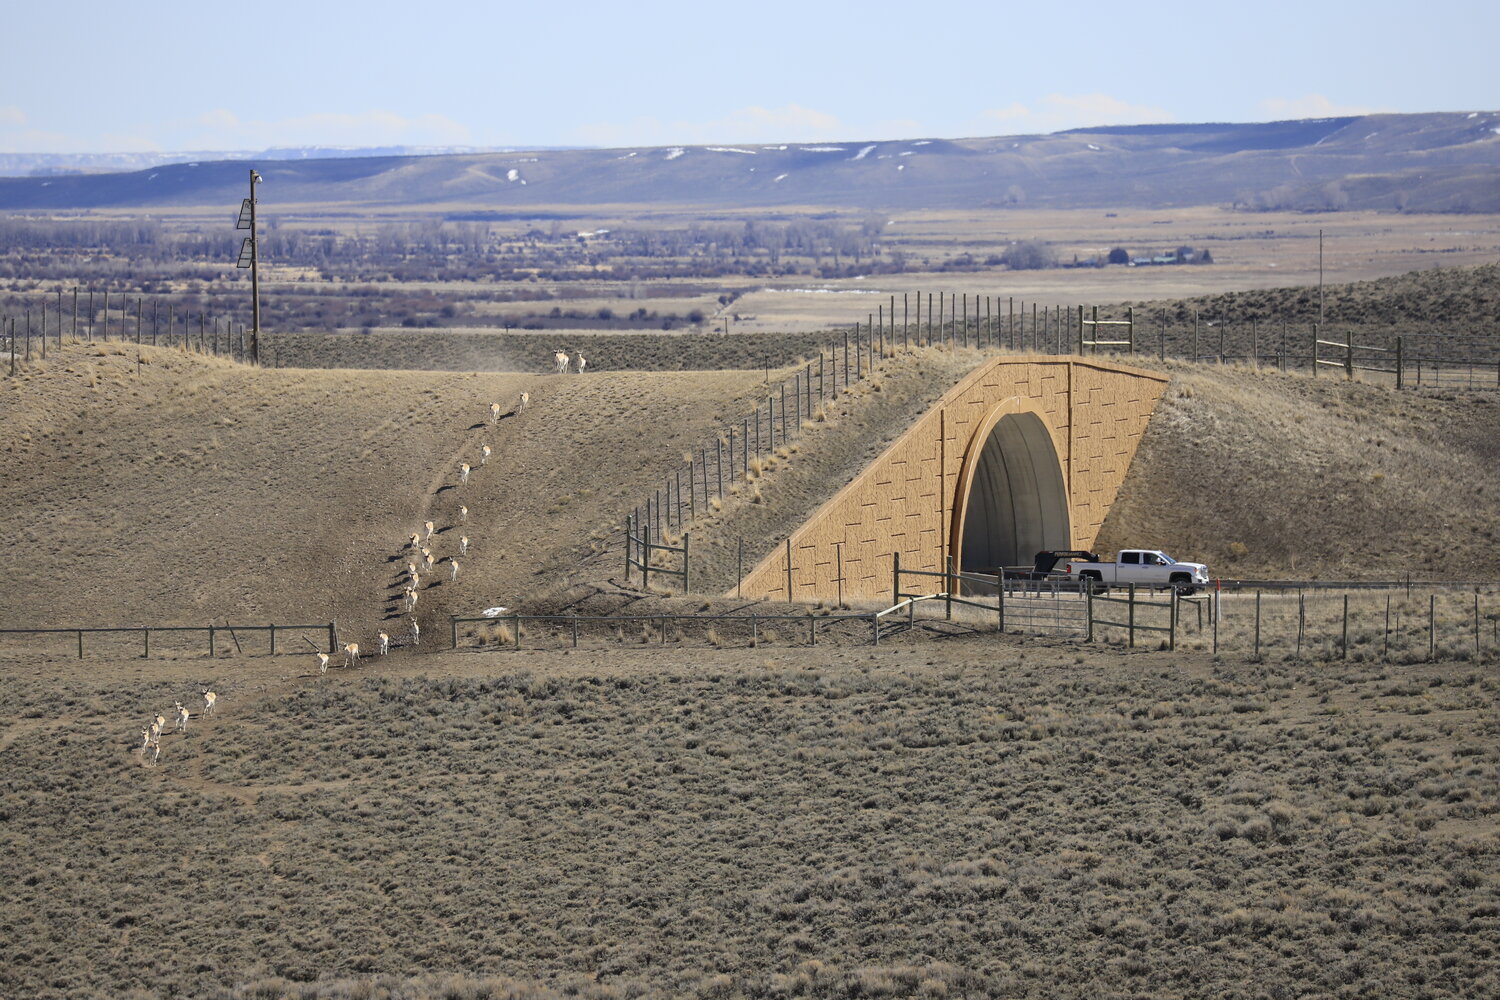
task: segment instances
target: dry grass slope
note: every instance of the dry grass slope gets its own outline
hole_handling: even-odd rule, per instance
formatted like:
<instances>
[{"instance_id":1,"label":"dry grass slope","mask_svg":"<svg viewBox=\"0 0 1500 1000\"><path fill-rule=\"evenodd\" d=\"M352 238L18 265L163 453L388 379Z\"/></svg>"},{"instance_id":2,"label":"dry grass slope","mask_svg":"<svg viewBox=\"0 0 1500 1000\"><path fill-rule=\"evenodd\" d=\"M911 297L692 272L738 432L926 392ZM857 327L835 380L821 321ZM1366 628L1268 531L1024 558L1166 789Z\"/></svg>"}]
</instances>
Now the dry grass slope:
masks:
<instances>
[{"instance_id":1,"label":"dry grass slope","mask_svg":"<svg viewBox=\"0 0 1500 1000\"><path fill-rule=\"evenodd\" d=\"M559 377L384 371L259 370L165 351L143 350L138 374L134 347L73 346L0 387L0 422L10 431L0 461L0 502L8 576L28 582L13 593L6 618L16 625L334 621L354 639L365 641L398 609L406 537L431 518L437 529L431 547L438 558L456 554L460 534L474 541L456 582L440 567L417 609L426 629L453 612L509 603L564 580L617 526L623 510L656 483L656 471L734 412L762 377L751 373L623 373ZM530 390L532 406L487 427L491 400L509 414L522 390ZM468 486L457 486L459 462L477 467ZM487 468L478 468L481 441L496 450ZM471 508L470 524L458 524L459 504Z\"/></svg>"},{"instance_id":2,"label":"dry grass slope","mask_svg":"<svg viewBox=\"0 0 1500 1000\"><path fill-rule=\"evenodd\" d=\"M1102 549L1159 544L1180 557L1205 561L1222 576L1328 579L1399 579L1409 572L1417 579L1494 580L1493 553L1500 521L1500 393L1397 392L1384 387L1241 368L1173 364L1173 384L1159 406L1099 540Z\"/></svg>"}]
</instances>

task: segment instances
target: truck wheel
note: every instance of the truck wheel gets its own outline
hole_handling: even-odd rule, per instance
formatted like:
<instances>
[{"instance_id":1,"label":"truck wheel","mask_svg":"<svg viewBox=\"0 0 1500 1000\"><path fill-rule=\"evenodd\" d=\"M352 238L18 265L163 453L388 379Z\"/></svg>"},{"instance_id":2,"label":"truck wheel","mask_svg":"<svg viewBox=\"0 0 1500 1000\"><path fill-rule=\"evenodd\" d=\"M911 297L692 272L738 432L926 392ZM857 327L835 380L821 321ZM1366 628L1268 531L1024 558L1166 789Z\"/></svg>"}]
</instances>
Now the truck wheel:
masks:
<instances>
[{"instance_id":1,"label":"truck wheel","mask_svg":"<svg viewBox=\"0 0 1500 1000\"><path fill-rule=\"evenodd\" d=\"M1190 577L1182 574L1176 574L1171 577L1170 582L1172 587L1179 596L1189 596L1197 592L1197 588L1192 585Z\"/></svg>"}]
</instances>

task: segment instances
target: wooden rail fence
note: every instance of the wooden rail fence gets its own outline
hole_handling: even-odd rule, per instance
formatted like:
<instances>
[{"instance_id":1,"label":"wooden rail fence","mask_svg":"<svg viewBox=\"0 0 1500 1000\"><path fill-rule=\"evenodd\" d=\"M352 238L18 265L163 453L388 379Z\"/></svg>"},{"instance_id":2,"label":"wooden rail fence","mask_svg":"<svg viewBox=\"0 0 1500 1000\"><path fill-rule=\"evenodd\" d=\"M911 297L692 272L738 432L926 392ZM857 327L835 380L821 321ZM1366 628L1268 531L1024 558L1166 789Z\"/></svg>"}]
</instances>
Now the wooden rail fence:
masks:
<instances>
[{"instance_id":1,"label":"wooden rail fence","mask_svg":"<svg viewBox=\"0 0 1500 1000\"><path fill-rule=\"evenodd\" d=\"M227 633L238 652L244 653L239 641L239 633L268 632L269 643L268 655L278 655L277 634L319 632L327 635L327 652L332 654L337 646L337 631L334 623L304 625L275 623L267 625L225 625L188 626L59 627L47 628L0 628L0 636L17 635L67 635L75 637L78 659L85 657L84 635L105 634L139 634L142 642L142 658L149 658L151 654L151 638L153 634L162 635L201 633L206 636L207 644L206 655L210 657L217 655L219 638Z\"/></svg>"}]
</instances>

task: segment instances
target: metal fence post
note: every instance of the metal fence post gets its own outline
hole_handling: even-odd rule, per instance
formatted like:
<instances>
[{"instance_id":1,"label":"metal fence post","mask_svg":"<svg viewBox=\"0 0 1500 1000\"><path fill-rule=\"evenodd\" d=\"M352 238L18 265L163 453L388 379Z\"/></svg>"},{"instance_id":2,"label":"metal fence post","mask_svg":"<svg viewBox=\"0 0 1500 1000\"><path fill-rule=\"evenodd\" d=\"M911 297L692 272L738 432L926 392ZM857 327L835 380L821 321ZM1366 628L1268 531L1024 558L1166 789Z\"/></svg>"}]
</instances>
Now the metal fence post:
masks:
<instances>
[{"instance_id":1,"label":"metal fence post","mask_svg":"<svg viewBox=\"0 0 1500 1000\"><path fill-rule=\"evenodd\" d=\"M945 582L945 617L948 621L952 619L952 591L954 583L953 574L953 565L952 556L945 557L945 567L946 571Z\"/></svg>"},{"instance_id":2,"label":"metal fence post","mask_svg":"<svg viewBox=\"0 0 1500 1000\"><path fill-rule=\"evenodd\" d=\"M211 659L215 654L215 627L211 622L208 628L208 654Z\"/></svg>"},{"instance_id":3,"label":"metal fence post","mask_svg":"<svg viewBox=\"0 0 1500 1000\"><path fill-rule=\"evenodd\" d=\"M1128 584L1128 590L1127 594L1128 600L1127 630L1128 648L1134 648L1135 644L1136 591L1136 583Z\"/></svg>"},{"instance_id":4,"label":"metal fence post","mask_svg":"<svg viewBox=\"0 0 1500 1000\"><path fill-rule=\"evenodd\" d=\"M690 592L689 577L690 558L689 553L690 538L689 534L685 532L683 536L682 557L683 555L683 571L682 575L683 585L683 591L685 595Z\"/></svg>"},{"instance_id":5,"label":"metal fence post","mask_svg":"<svg viewBox=\"0 0 1500 1000\"><path fill-rule=\"evenodd\" d=\"M900 563L900 552L897 551L893 553L893 579L892 602L893 606L899 603L901 599L901 595L899 583L901 574Z\"/></svg>"},{"instance_id":6,"label":"metal fence post","mask_svg":"<svg viewBox=\"0 0 1500 1000\"><path fill-rule=\"evenodd\" d=\"M270 655L274 656L276 653L276 624L272 622L269 628L270 642Z\"/></svg>"},{"instance_id":7,"label":"metal fence post","mask_svg":"<svg viewBox=\"0 0 1500 1000\"><path fill-rule=\"evenodd\" d=\"M457 649L457 620L456 616L450 615L450 649Z\"/></svg>"}]
</instances>

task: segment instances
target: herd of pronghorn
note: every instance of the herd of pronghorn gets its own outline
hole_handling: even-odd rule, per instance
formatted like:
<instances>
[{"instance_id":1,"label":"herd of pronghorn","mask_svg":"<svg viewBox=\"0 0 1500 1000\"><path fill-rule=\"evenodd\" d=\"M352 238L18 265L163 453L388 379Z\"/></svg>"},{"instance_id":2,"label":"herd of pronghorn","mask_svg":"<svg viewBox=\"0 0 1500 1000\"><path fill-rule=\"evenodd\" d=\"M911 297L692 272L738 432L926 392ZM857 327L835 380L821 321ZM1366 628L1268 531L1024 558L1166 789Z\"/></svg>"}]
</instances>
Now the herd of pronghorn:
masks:
<instances>
[{"instance_id":1,"label":"herd of pronghorn","mask_svg":"<svg viewBox=\"0 0 1500 1000\"><path fill-rule=\"evenodd\" d=\"M405 611L410 616L417 606L424 574L431 574L439 562L447 562L449 583L455 581L459 571L459 556L467 556L471 541L466 534L459 536L456 555L435 557L429 546L435 533L440 533L434 520L424 521L420 532L411 532L403 548L408 555L403 593ZM146 728L141 729L141 749L144 759L153 764L159 762L161 751L160 741L168 720L164 715L157 714ZM561 351L554 353L555 373L564 375L576 362L576 371L584 373L587 362L581 353L574 358ZM351 668L361 665L361 645L350 642L342 646L344 666ZM177 701L175 731L185 735L191 712ZM382 657L390 652L392 637L386 630L377 632L375 649ZM407 644L414 648L419 645L421 629L413 615L406 638ZM490 444L481 442L477 457L479 469L485 467L494 453ZM458 484L468 483L476 467L465 461L458 465ZM217 696L214 691L203 689L204 716L212 714ZM492 402L488 408L491 426L498 426L502 413L501 404ZM331 660L330 653L316 652L319 674L326 674ZM468 524L469 508L459 503L455 513L458 525ZM514 413L529 407L530 393L521 392Z\"/></svg>"},{"instance_id":2,"label":"herd of pronghorn","mask_svg":"<svg viewBox=\"0 0 1500 1000\"><path fill-rule=\"evenodd\" d=\"M158 713L152 717L147 727L142 728L140 749L144 760L154 765L159 762L161 753L161 739L165 732L168 719L165 715ZM191 715L190 710L179 702L174 702L175 732L186 735L188 722ZM212 714L217 700L217 693L205 687L201 692L204 700L204 708L200 717L206 717Z\"/></svg>"}]
</instances>

